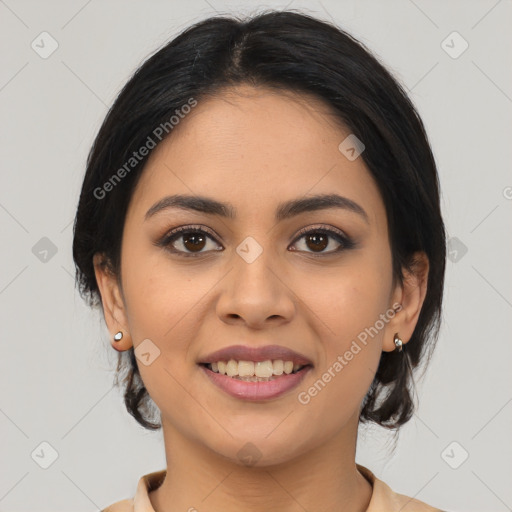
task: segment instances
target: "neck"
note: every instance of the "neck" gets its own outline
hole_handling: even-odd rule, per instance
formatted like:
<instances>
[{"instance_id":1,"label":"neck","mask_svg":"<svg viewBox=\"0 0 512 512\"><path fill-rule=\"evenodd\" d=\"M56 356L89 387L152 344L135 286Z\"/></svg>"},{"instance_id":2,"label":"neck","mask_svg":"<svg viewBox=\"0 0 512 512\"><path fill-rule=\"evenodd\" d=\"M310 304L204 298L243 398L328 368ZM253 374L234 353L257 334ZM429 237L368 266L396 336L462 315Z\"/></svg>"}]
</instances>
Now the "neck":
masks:
<instances>
[{"instance_id":1,"label":"neck","mask_svg":"<svg viewBox=\"0 0 512 512\"><path fill-rule=\"evenodd\" d=\"M167 464L166 476L161 486L148 494L155 512L170 512L187 510L205 512L232 512L236 511L257 512L264 510L270 512L295 512L307 510L365 512L371 499L372 485L356 470L355 451L357 431L357 420L335 437L299 456L278 464L265 465L262 458L255 466L245 466L230 460L186 437L164 422L163 427Z\"/></svg>"}]
</instances>

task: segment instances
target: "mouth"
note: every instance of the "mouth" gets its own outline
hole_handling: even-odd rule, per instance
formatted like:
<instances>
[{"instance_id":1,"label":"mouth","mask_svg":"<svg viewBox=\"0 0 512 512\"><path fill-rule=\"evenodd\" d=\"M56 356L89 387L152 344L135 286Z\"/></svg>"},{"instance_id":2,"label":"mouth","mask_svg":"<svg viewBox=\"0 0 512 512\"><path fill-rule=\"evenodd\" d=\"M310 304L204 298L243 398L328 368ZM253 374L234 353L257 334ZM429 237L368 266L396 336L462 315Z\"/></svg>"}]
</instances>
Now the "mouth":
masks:
<instances>
[{"instance_id":1,"label":"mouth","mask_svg":"<svg viewBox=\"0 0 512 512\"><path fill-rule=\"evenodd\" d=\"M245 382L266 382L274 380L282 376L297 374L305 369L313 366L310 364L298 364L291 361L275 360L257 361L231 360L227 361L220 361L209 363L199 363L199 365L214 373Z\"/></svg>"},{"instance_id":2,"label":"mouth","mask_svg":"<svg viewBox=\"0 0 512 512\"><path fill-rule=\"evenodd\" d=\"M276 398L288 392L297 386L313 367L313 363L308 357L293 350L283 345L267 345L263 346L247 345L231 345L199 358L197 363L209 381L226 393L235 398L252 401L262 401Z\"/></svg>"},{"instance_id":3,"label":"mouth","mask_svg":"<svg viewBox=\"0 0 512 512\"><path fill-rule=\"evenodd\" d=\"M298 386L314 366L310 364L302 365L280 360L258 362L229 360L209 363L198 363L208 380L225 393L232 397L243 400L255 402L260 401L266 401L280 397Z\"/></svg>"}]
</instances>

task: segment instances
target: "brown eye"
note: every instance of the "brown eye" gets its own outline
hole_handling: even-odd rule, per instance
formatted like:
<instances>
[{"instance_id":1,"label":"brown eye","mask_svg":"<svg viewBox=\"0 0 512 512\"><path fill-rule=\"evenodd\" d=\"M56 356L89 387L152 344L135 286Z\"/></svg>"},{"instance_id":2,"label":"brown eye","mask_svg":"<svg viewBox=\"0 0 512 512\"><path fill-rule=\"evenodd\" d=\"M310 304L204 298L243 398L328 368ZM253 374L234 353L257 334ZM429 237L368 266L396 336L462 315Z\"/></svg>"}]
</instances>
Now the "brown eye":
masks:
<instances>
[{"instance_id":1,"label":"brown eye","mask_svg":"<svg viewBox=\"0 0 512 512\"><path fill-rule=\"evenodd\" d=\"M212 251L222 250L221 246L217 245L215 239L203 229L195 227L190 227L184 226L173 230L165 236L162 240L157 243L158 246L163 247L173 253L185 256L198 256ZM208 248L209 242L213 242L213 247Z\"/></svg>"},{"instance_id":2,"label":"brown eye","mask_svg":"<svg viewBox=\"0 0 512 512\"><path fill-rule=\"evenodd\" d=\"M293 244L297 244L300 240L304 239L304 243L305 249L293 249L320 256L326 255L325 256L355 247L355 242L340 231L322 227L310 229L305 228L299 232L299 235ZM324 250L332 244L330 240L334 240L335 244L331 250Z\"/></svg>"},{"instance_id":3,"label":"brown eye","mask_svg":"<svg viewBox=\"0 0 512 512\"><path fill-rule=\"evenodd\" d=\"M305 236L307 246L314 251L320 251L324 250L327 246L329 237L321 233L317 233L311 234Z\"/></svg>"},{"instance_id":4,"label":"brown eye","mask_svg":"<svg viewBox=\"0 0 512 512\"><path fill-rule=\"evenodd\" d=\"M200 234L196 233L190 233L188 234L181 235L183 238L183 244L187 250L194 252L195 251L199 251L204 248L205 244L206 237Z\"/></svg>"}]
</instances>

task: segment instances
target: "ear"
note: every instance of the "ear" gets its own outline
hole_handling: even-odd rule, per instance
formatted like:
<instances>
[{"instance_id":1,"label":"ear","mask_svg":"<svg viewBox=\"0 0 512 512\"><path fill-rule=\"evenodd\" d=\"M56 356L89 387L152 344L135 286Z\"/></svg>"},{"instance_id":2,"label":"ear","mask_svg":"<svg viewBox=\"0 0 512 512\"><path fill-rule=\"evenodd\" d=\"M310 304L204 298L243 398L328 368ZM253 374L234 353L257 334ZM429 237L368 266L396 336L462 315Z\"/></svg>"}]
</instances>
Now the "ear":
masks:
<instances>
[{"instance_id":1,"label":"ear","mask_svg":"<svg viewBox=\"0 0 512 512\"><path fill-rule=\"evenodd\" d=\"M429 261L427 255L422 251L414 253L410 270L403 267L402 270L404 277L403 284L397 283L392 295L392 303L395 307L396 314L386 326L385 338L383 344L383 351L390 352L395 350L394 337L395 332L401 338L404 345L409 341L416 326L427 291L427 287L429 267ZM397 308L397 303L402 306Z\"/></svg>"},{"instance_id":2,"label":"ear","mask_svg":"<svg viewBox=\"0 0 512 512\"><path fill-rule=\"evenodd\" d=\"M123 351L129 349L132 345L131 338L129 333L126 309L123 296L122 291L119 285L117 276L112 271L108 260L102 253L96 253L93 257L93 262L96 279L101 296L102 301L104 318L110 334L111 345L118 351ZM114 341L114 336L118 331L122 331L124 337L119 341Z\"/></svg>"}]
</instances>

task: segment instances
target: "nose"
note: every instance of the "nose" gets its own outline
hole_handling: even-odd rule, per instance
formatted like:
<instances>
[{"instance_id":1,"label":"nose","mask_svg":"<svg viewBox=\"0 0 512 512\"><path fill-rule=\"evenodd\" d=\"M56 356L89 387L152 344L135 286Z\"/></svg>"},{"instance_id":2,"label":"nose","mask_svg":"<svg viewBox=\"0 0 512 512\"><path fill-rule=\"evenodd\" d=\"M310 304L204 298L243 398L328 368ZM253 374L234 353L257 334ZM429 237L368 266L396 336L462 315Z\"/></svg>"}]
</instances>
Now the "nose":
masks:
<instances>
[{"instance_id":1,"label":"nose","mask_svg":"<svg viewBox=\"0 0 512 512\"><path fill-rule=\"evenodd\" d=\"M234 267L224 281L224 287L217 303L217 314L222 321L229 324L244 324L249 327L257 329L283 324L291 321L295 314L296 308L295 296L290 286L286 281L286 274L278 269L273 255L266 256L270 251L265 251L255 260L249 263L235 253L234 258Z\"/></svg>"}]
</instances>

